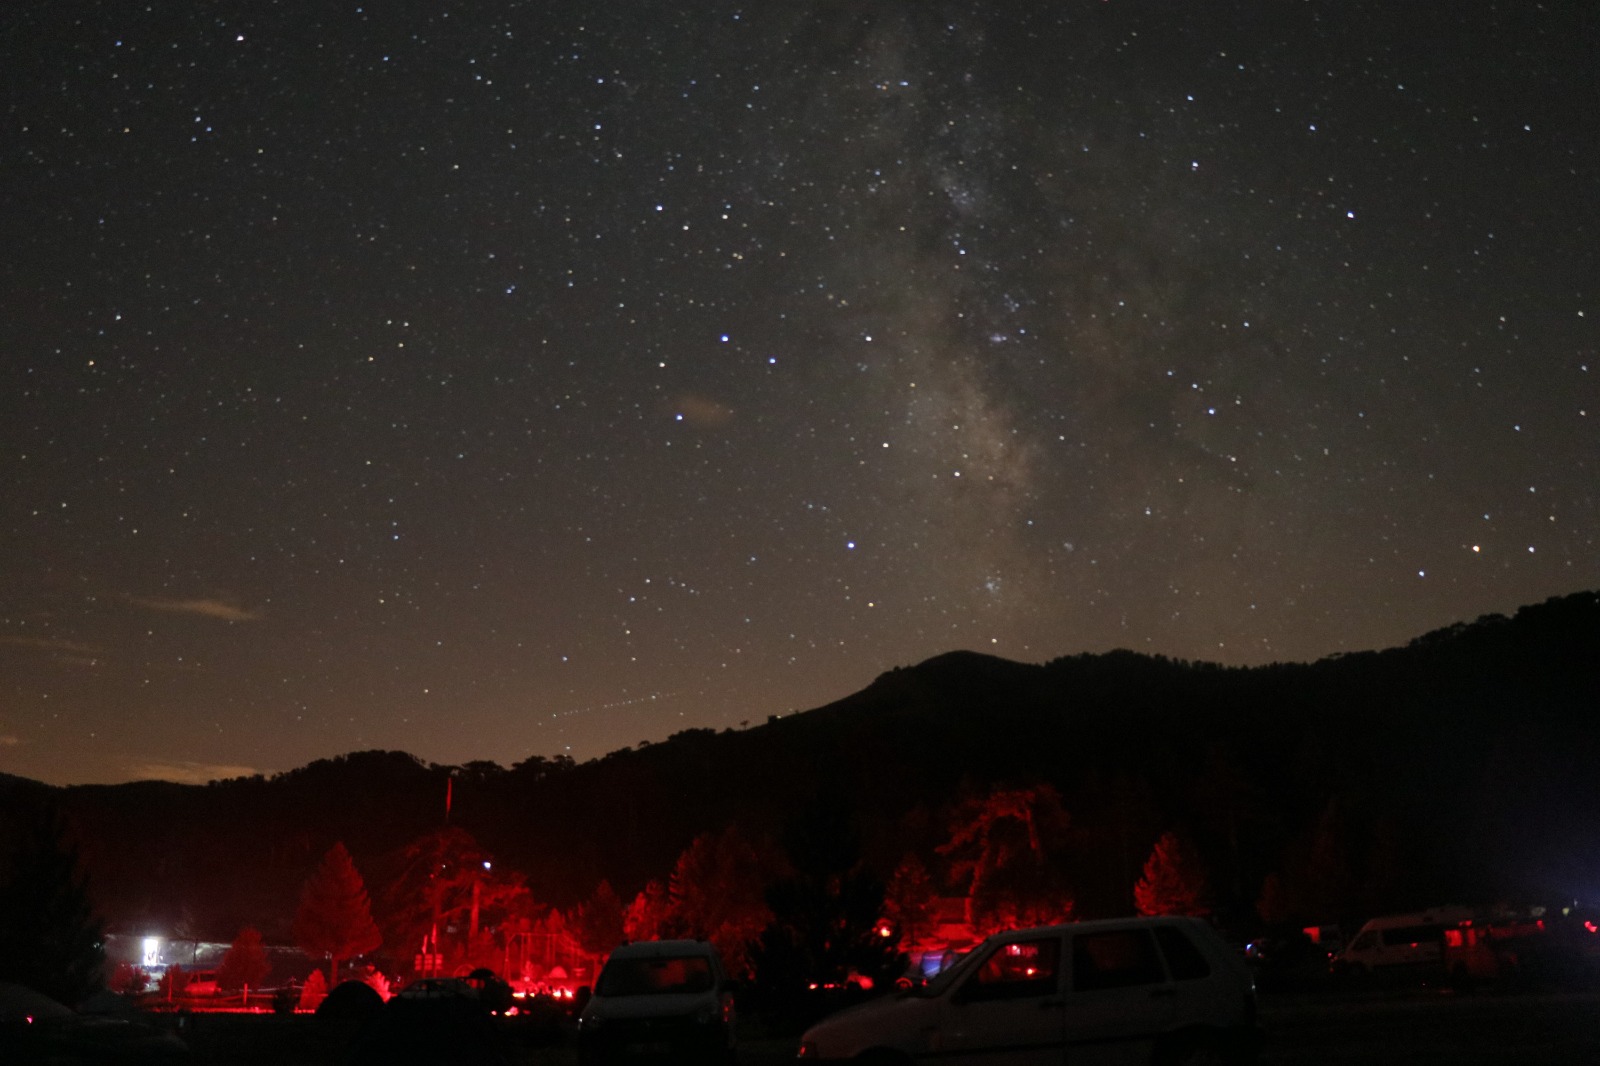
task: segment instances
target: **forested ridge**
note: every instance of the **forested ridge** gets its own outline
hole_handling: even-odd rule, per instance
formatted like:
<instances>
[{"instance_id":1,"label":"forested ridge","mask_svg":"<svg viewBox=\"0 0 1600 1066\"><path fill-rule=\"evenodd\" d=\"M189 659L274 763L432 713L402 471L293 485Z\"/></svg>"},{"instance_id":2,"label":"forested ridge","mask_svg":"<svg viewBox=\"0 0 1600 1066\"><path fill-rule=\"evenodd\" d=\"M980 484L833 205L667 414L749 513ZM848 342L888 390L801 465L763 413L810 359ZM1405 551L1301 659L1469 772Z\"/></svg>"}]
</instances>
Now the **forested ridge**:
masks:
<instances>
[{"instance_id":1,"label":"forested ridge","mask_svg":"<svg viewBox=\"0 0 1600 1066\"><path fill-rule=\"evenodd\" d=\"M450 817L500 863L521 872L534 898L563 908L589 896L604 879L625 899L666 874L695 836L734 825L747 839L777 841L799 812L819 806L850 811L859 830L862 863L882 880L910 853L934 871L956 807L997 787L1053 786L1069 819L1067 869L1079 916L1128 912L1141 865L1163 832L1178 831L1205 860L1220 914L1249 915L1273 876L1311 917L1334 920L1367 911L1445 901L1558 900L1600 890L1600 788L1595 711L1600 705L1600 593L1579 593L1427 634L1400 648L1332 657L1315 663L1229 668L1118 651L1028 664L962 651L884 673L866 688L826 706L733 731L693 730L584 763L536 757L514 765L433 766L402 752L351 752L278 775L191 786L156 782L59 788L0 776L0 828L9 840L36 806L58 806L80 849L94 901L113 931L159 926L170 933L229 939L244 924L283 936L304 881L333 842L343 841L370 884L380 884L399 849L443 824L447 781L453 797Z\"/></svg>"}]
</instances>

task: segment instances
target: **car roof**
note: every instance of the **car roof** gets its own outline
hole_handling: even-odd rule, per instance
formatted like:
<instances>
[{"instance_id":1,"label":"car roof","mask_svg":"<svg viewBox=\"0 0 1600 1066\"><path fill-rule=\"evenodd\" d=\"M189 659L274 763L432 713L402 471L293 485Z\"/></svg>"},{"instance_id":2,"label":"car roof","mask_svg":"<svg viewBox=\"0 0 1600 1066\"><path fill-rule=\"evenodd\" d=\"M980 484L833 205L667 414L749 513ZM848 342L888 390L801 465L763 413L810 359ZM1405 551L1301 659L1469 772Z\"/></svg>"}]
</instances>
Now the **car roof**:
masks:
<instances>
[{"instance_id":1,"label":"car roof","mask_svg":"<svg viewBox=\"0 0 1600 1066\"><path fill-rule=\"evenodd\" d=\"M1100 919L1008 930L994 934L990 939L1005 940L1051 934L1080 933L1147 927L1164 924L1182 924L1192 926L1205 926L1205 922L1198 917L1178 915L1158 915Z\"/></svg>"},{"instance_id":2,"label":"car roof","mask_svg":"<svg viewBox=\"0 0 1600 1066\"><path fill-rule=\"evenodd\" d=\"M620 945L612 951L611 958L665 958L689 956L711 956L715 954L715 950L709 942L688 939L656 940L631 942Z\"/></svg>"}]
</instances>

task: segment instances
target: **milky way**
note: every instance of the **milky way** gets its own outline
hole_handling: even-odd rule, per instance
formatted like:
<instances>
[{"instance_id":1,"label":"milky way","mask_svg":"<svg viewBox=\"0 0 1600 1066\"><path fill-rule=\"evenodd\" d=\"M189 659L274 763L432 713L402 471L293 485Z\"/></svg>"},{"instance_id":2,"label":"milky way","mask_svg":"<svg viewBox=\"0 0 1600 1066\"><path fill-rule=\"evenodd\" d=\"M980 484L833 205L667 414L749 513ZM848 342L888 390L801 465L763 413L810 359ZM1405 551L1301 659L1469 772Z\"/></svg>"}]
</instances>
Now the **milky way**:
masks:
<instances>
[{"instance_id":1,"label":"milky way","mask_svg":"<svg viewBox=\"0 0 1600 1066\"><path fill-rule=\"evenodd\" d=\"M353 749L403 749L435 762L599 754L692 728L737 728L847 695L883 671L961 647L1029 661L1122 648L1186 659L1253 665L1398 644L1438 627L1600 584L1597 507L1597 22L1583 3L951 3L878 0L773 4L594 2L392 4L225 2L37 5L4 18L0 292L0 770L60 783L272 773Z\"/></svg>"}]
</instances>

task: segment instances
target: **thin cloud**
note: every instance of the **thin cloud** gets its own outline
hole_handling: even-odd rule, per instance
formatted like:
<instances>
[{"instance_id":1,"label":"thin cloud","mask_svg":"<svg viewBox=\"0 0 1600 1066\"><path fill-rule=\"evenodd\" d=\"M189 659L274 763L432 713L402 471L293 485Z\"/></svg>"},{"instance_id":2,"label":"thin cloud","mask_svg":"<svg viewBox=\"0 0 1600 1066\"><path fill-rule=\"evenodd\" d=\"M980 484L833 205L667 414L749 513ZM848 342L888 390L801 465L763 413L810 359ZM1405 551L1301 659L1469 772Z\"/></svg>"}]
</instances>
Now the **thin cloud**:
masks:
<instances>
[{"instance_id":1,"label":"thin cloud","mask_svg":"<svg viewBox=\"0 0 1600 1066\"><path fill-rule=\"evenodd\" d=\"M102 654L102 649L86 643L58 638L19 636L0 636L0 645L34 649L59 654L90 657L96 657Z\"/></svg>"},{"instance_id":2,"label":"thin cloud","mask_svg":"<svg viewBox=\"0 0 1600 1066\"><path fill-rule=\"evenodd\" d=\"M170 763L160 762L134 764L125 768L130 780L157 780L181 784L202 785L211 782L252 776L260 772L253 767L221 764L210 764L188 761Z\"/></svg>"},{"instance_id":3,"label":"thin cloud","mask_svg":"<svg viewBox=\"0 0 1600 1066\"><path fill-rule=\"evenodd\" d=\"M132 602L147 609L169 613L192 614L232 622L252 621L260 618L263 613L246 609L228 601L205 598L174 600L133 597Z\"/></svg>"}]
</instances>

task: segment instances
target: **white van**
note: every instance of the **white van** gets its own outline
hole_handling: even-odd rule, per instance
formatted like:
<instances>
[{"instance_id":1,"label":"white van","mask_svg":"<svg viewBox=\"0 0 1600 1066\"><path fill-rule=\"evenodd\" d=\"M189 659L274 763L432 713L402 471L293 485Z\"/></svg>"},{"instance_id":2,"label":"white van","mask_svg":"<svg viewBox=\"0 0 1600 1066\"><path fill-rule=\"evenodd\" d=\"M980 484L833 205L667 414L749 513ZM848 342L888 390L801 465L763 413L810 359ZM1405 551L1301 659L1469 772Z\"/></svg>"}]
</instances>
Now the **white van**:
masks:
<instances>
[{"instance_id":1,"label":"white van","mask_svg":"<svg viewBox=\"0 0 1600 1066\"><path fill-rule=\"evenodd\" d=\"M1474 917L1474 911L1465 907L1440 907L1418 912L1382 916L1369 920L1334 958L1335 969L1350 973L1363 974L1390 968L1422 968L1443 966L1445 932Z\"/></svg>"},{"instance_id":2,"label":"white van","mask_svg":"<svg viewBox=\"0 0 1600 1066\"><path fill-rule=\"evenodd\" d=\"M814 1063L879 1062L938 1063L942 1066L1041 1066L1069 1061L1077 1066L1228 1061L1253 1062L1257 1043L1255 986L1243 957L1199 919L1171 916L1107 920L1010 931L989 938L923 987L910 989L848 1009L823 1020L802 1035L798 1059Z\"/></svg>"},{"instance_id":3,"label":"white van","mask_svg":"<svg viewBox=\"0 0 1600 1066\"><path fill-rule=\"evenodd\" d=\"M610 955L578 1020L578 1060L584 1066L644 1060L670 1059L712 1066L735 1062L735 983L728 978L718 952L710 943L691 940L637 941L619 946Z\"/></svg>"}]
</instances>

